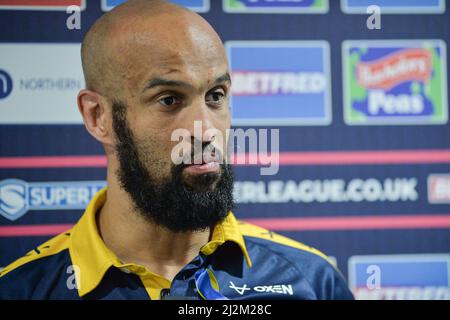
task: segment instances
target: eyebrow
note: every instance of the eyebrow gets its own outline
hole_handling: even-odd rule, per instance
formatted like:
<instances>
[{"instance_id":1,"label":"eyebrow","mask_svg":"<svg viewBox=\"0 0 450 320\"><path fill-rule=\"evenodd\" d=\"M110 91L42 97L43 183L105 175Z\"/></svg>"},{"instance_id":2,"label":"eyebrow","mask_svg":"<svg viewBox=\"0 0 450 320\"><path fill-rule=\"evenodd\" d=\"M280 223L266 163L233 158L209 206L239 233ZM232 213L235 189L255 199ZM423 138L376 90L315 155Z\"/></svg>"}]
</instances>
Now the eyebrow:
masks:
<instances>
[{"instance_id":1,"label":"eyebrow","mask_svg":"<svg viewBox=\"0 0 450 320\"><path fill-rule=\"evenodd\" d=\"M177 87L192 88L193 86L189 83L183 81L164 79L165 78L156 77L158 78L154 78L147 82L145 86L143 91L151 89L157 87L162 86ZM229 73L228 72L214 80L213 85L216 85L225 82L230 82L231 84L231 78Z\"/></svg>"},{"instance_id":2,"label":"eyebrow","mask_svg":"<svg viewBox=\"0 0 450 320\"><path fill-rule=\"evenodd\" d=\"M227 71L226 73L216 79L213 83L213 85L215 85L225 82L230 82L231 84L231 77L229 73Z\"/></svg>"}]
</instances>

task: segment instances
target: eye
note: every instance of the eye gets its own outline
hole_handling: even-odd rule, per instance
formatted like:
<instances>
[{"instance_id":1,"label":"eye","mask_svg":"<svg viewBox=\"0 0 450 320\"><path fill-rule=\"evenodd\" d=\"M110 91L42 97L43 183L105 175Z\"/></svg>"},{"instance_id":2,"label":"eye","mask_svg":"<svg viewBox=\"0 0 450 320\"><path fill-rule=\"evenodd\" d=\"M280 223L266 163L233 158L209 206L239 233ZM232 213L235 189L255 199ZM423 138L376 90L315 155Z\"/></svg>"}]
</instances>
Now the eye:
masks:
<instances>
[{"instance_id":1,"label":"eye","mask_svg":"<svg viewBox=\"0 0 450 320\"><path fill-rule=\"evenodd\" d=\"M181 102L180 101L176 96L165 96L158 100L158 102L165 106L172 106Z\"/></svg>"},{"instance_id":2,"label":"eye","mask_svg":"<svg viewBox=\"0 0 450 320\"><path fill-rule=\"evenodd\" d=\"M207 94L206 98L206 102L217 104L219 104L224 100L225 96L225 92L221 89L220 90L216 90L211 92Z\"/></svg>"}]
</instances>

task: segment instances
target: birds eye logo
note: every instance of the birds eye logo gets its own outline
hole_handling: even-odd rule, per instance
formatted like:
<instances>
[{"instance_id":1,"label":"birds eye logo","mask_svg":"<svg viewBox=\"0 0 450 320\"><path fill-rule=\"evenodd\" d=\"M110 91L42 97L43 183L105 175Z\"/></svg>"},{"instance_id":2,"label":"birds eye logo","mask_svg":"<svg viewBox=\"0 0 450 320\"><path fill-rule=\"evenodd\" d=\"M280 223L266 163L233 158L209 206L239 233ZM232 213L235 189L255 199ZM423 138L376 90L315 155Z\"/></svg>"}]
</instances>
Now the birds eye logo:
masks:
<instances>
[{"instance_id":1,"label":"birds eye logo","mask_svg":"<svg viewBox=\"0 0 450 320\"><path fill-rule=\"evenodd\" d=\"M446 47L444 42L440 40L423 40L404 41L388 40L386 41L345 41L343 45L344 101L344 110L345 122L350 125L421 124L447 124L448 116L446 66Z\"/></svg>"}]
</instances>

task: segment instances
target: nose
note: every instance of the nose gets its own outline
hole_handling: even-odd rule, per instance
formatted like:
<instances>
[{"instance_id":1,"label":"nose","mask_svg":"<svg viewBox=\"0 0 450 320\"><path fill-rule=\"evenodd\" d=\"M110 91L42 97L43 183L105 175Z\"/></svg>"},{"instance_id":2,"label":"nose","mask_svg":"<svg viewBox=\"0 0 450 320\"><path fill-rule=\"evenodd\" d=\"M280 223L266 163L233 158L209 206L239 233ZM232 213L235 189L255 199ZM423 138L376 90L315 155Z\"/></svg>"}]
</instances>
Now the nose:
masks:
<instances>
[{"instance_id":1,"label":"nose","mask_svg":"<svg viewBox=\"0 0 450 320\"><path fill-rule=\"evenodd\" d=\"M186 108L186 115L185 122L186 128L189 132L192 138L193 139L199 141L203 144L208 144L212 142L217 134L218 129L214 125L215 116L213 111L208 107L204 101L193 104L190 108Z\"/></svg>"},{"instance_id":2,"label":"nose","mask_svg":"<svg viewBox=\"0 0 450 320\"><path fill-rule=\"evenodd\" d=\"M213 111L204 101L197 101L193 102L191 106L185 109L185 117L183 120L185 127L191 135L191 156L193 159L194 163L202 163L204 159L205 155L220 157L222 153L220 149L216 151L216 147L222 147L215 144L222 142L221 134L218 128L216 128L215 123L220 120L218 114Z\"/></svg>"}]
</instances>

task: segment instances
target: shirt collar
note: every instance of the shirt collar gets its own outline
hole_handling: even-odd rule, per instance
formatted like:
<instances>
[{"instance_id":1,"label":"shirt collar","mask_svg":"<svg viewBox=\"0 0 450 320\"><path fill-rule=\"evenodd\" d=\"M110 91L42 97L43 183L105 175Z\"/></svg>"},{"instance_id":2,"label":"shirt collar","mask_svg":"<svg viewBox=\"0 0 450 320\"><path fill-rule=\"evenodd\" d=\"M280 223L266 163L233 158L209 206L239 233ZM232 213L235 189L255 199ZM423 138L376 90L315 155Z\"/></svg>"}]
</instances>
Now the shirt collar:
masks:
<instances>
[{"instance_id":1,"label":"shirt collar","mask_svg":"<svg viewBox=\"0 0 450 320\"><path fill-rule=\"evenodd\" d=\"M72 229L69 250L73 265L77 267L73 269L80 274L76 274L78 292L80 297L85 295L97 287L108 269L112 266L119 267L131 267L135 269L142 269L142 266L127 264L123 264L112 251L108 249L99 234L96 221L96 214L106 201L107 188L104 188L93 197L79 221ZM216 251L218 247L228 241L232 241L238 245L246 259L249 268L252 264L237 222L232 212L229 212L225 220L214 227L210 241L202 247L200 251L206 255L210 255ZM146 270L146 274L150 273L155 278L155 282L167 284L168 280Z\"/></svg>"},{"instance_id":2,"label":"shirt collar","mask_svg":"<svg viewBox=\"0 0 450 320\"><path fill-rule=\"evenodd\" d=\"M231 211L224 220L224 221L218 224L214 227L210 241L202 247L200 251L206 255L209 255L216 251L217 248L226 242L229 241L236 243L240 248L246 260L248 266L251 267L252 263L250 257L246 248L244 239L239 227L237 221Z\"/></svg>"}]
</instances>

